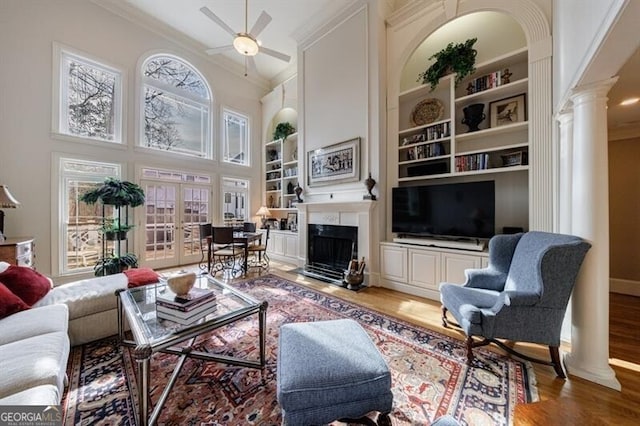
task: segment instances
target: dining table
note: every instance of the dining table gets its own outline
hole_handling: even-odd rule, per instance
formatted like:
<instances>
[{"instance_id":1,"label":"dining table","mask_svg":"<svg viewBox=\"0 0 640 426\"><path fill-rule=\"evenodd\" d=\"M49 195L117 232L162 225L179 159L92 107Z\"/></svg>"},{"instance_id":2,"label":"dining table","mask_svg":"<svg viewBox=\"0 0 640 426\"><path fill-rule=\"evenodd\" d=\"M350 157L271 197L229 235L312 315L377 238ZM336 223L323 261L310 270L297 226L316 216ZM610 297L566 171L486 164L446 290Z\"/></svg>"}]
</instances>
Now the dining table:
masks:
<instances>
[{"instance_id":1,"label":"dining table","mask_svg":"<svg viewBox=\"0 0 640 426\"><path fill-rule=\"evenodd\" d=\"M261 244L262 233L256 232L235 231L233 234L233 240L234 244L241 244L243 248L244 252L242 268L244 274L246 274L248 269L248 263L249 245L254 243ZM206 239L207 245L207 271L210 272L211 270L213 242L213 237L208 235Z\"/></svg>"}]
</instances>

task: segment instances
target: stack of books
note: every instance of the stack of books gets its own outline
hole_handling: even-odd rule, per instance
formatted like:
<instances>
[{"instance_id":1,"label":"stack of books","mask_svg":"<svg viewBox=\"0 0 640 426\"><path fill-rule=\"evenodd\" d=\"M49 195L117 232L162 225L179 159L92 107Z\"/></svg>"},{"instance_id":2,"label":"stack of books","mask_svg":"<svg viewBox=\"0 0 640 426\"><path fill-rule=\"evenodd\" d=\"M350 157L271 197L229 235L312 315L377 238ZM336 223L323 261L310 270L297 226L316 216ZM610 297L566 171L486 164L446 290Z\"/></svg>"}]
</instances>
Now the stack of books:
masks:
<instances>
[{"instance_id":1,"label":"stack of books","mask_svg":"<svg viewBox=\"0 0 640 426\"><path fill-rule=\"evenodd\" d=\"M156 318L169 320L180 324L187 325L193 324L205 316L215 311L217 307L215 293L211 290L199 288L192 288L186 296L178 296L167 287L156 295Z\"/></svg>"}]
</instances>

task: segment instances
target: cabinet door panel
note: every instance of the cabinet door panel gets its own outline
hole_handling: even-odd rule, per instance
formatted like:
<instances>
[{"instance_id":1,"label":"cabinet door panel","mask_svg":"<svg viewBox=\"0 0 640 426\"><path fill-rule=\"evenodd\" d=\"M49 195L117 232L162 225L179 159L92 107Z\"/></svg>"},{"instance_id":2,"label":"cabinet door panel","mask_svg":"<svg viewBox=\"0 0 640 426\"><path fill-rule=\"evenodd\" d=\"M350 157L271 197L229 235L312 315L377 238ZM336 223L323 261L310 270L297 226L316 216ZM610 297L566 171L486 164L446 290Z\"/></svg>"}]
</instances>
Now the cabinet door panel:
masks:
<instances>
[{"instance_id":1,"label":"cabinet door panel","mask_svg":"<svg viewBox=\"0 0 640 426\"><path fill-rule=\"evenodd\" d=\"M297 246L298 240L297 236L294 236L288 235L285 237L284 254L286 256L293 257L297 257Z\"/></svg>"},{"instance_id":2,"label":"cabinet door panel","mask_svg":"<svg viewBox=\"0 0 640 426\"><path fill-rule=\"evenodd\" d=\"M285 251L285 241L284 236L280 234L274 233L273 236L273 243L272 245L273 253L281 255L284 255Z\"/></svg>"},{"instance_id":3,"label":"cabinet door panel","mask_svg":"<svg viewBox=\"0 0 640 426\"><path fill-rule=\"evenodd\" d=\"M475 269L481 267L481 258L478 256L466 255L462 254L442 253L442 280L450 283L463 284L466 279L464 272L467 269Z\"/></svg>"},{"instance_id":4,"label":"cabinet door panel","mask_svg":"<svg viewBox=\"0 0 640 426\"><path fill-rule=\"evenodd\" d=\"M402 282L406 283L408 278L407 267L407 249L402 247L384 246L381 246L381 273L383 278L388 280Z\"/></svg>"},{"instance_id":5,"label":"cabinet door panel","mask_svg":"<svg viewBox=\"0 0 640 426\"><path fill-rule=\"evenodd\" d=\"M438 290L440 275L440 253L416 249L408 249L409 269L409 284L410 284L429 289Z\"/></svg>"}]
</instances>

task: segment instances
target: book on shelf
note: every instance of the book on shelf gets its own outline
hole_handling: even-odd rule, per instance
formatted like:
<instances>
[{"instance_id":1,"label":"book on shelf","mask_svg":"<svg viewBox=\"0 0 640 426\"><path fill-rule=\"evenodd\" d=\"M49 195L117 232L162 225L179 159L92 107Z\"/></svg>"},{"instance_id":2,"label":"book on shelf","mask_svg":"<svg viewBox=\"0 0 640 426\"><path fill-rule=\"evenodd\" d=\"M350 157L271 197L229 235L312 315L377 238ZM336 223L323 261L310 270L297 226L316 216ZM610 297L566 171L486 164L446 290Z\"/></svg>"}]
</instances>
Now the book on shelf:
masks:
<instances>
[{"instance_id":1,"label":"book on shelf","mask_svg":"<svg viewBox=\"0 0 640 426\"><path fill-rule=\"evenodd\" d=\"M195 287L191 289L187 295L183 296L178 296L166 286L159 291L156 296L156 305L163 305L168 307L172 307L178 310L188 311L207 301L215 300L215 294L212 290Z\"/></svg>"},{"instance_id":2,"label":"book on shelf","mask_svg":"<svg viewBox=\"0 0 640 426\"><path fill-rule=\"evenodd\" d=\"M217 305L214 303L204 310L194 315L185 318L180 316L174 315L178 312L169 312L158 310L156 310L156 315L158 319L169 320L176 323L184 325L189 325L195 323L207 315L212 313L216 311Z\"/></svg>"}]
</instances>

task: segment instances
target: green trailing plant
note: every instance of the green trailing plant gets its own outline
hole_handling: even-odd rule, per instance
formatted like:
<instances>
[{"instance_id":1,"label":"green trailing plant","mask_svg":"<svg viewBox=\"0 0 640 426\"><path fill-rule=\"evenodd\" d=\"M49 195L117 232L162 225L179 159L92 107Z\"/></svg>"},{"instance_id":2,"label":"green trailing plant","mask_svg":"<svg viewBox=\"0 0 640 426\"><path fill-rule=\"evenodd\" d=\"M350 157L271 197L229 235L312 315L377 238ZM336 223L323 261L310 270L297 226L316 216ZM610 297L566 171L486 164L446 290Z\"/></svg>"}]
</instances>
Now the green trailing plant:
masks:
<instances>
[{"instance_id":1,"label":"green trailing plant","mask_svg":"<svg viewBox=\"0 0 640 426\"><path fill-rule=\"evenodd\" d=\"M455 87L468 75L475 71L475 59L477 52L473 47L478 38L467 39L464 43L449 43L447 47L429 57L429 60L436 59L435 63L418 75L418 82L425 84L429 84L432 91L438 86L440 78L452 72L456 73L455 82Z\"/></svg>"},{"instance_id":2,"label":"green trailing plant","mask_svg":"<svg viewBox=\"0 0 640 426\"><path fill-rule=\"evenodd\" d=\"M273 134L273 140L283 139L285 138L291 134L295 133L296 129L288 122L282 122L277 125L275 130Z\"/></svg>"},{"instance_id":3,"label":"green trailing plant","mask_svg":"<svg viewBox=\"0 0 640 426\"><path fill-rule=\"evenodd\" d=\"M128 231L134 227L135 225L124 224L120 223L115 219L111 219L113 220L108 220L102 225L100 229L104 232L124 232Z\"/></svg>"},{"instance_id":4,"label":"green trailing plant","mask_svg":"<svg viewBox=\"0 0 640 426\"><path fill-rule=\"evenodd\" d=\"M106 178L104 183L85 193L81 196L80 200L88 204L94 204L99 201L106 205L111 205L119 207L124 206L128 206L135 207L144 204L145 196L143 189L138 185L134 183L113 178Z\"/></svg>"},{"instance_id":5,"label":"green trailing plant","mask_svg":"<svg viewBox=\"0 0 640 426\"><path fill-rule=\"evenodd\" d=\"M100 276L116 274L121 272L129 268L134 268L138 267L138 259L133 253L127 253L118 257L114 255L100 259L94 267L95 276Z\"/></svg>"}]
</instances>

